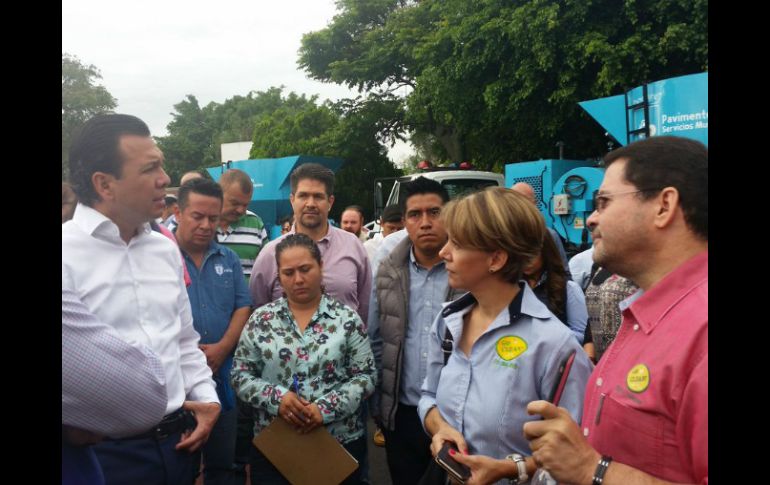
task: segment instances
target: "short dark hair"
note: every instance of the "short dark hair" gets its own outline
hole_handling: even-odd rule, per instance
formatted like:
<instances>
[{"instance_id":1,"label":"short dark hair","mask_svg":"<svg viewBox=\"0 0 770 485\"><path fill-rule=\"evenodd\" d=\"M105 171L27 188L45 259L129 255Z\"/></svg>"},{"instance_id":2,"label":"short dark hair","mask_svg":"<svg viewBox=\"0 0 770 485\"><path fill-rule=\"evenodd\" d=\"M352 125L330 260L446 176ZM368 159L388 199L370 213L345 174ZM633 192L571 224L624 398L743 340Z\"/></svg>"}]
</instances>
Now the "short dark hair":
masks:
<instances>
[{"instance_id":1,"label":"short dark hair","mask_svg":"<svg viewBox=\"0 0 770 485\"><path fill-rule=\"evenodd\" d=\"M130 135L149 137L151 132L145 122L134 116L122 114L100 114L89 119L77 133L70 147L69 154L70 181L81 203L91 206L99 200L99 196L95 190L91 179L94 173L99 172L109 173L119 179L122 172L123 160L120 151L119 143L121 136Z\"/></svg>"},{"instance_id":2,"label":"short dark hair","mask_svg":"<svg viewBox=\"0 0 770 485\"><path fill-rule=\"evenodd\" d=\"M403 219L403 211L400 206L396 204L392 204L385 207L382 214L381 219L381 223L396 222L401 222Z\"/></svg>"},{"instance_id":3,"label":"short dark hair","mask_svg":"<svg viewBox=\"0 0 770 485\"><path fill-rule=\"evenodd\" d=\"M237 169L229 169L219 178L219 183L223 190L227 188L234 183L238 183L241 191L245 194L252 194L254 188L253 183L249 175L244 171Z\"/></svg>"},{"instance_id":4,"label":"short dark hair","mask_svg":"<svg viewBox=\"0 0 770 485\"><path fill-rule=\"evenodd\" d=\"M402 210L406 210L406 205L409 198L415 195L435 194L439 196L444 204L449 201L449 195L445 187L435 180L429 179L423 176L420 176L409 182L404 183L401 188L404 193Z\"/></svg>"},{"instance_id":5,"label":"short dark hair","mask_svg":"<svg viewBox=\"0 0 770 485\"><path fill-rule=\"evenodd\" d=\"M300 233L288 234L276 245L275 252L276 265L280 268L280 255L285 250L294 247L305 247L310 253L313 258L321 265L321 257L320 250L314 240L305 234Z\"/></svg>"},{"instance_id":6,"label":"short dark hair","mask_svg":"<svg viewBox=\"0 0 770 485\"><path fill-rule=\"evenodd\" d=\"M165 205L168 206L174 203L177 203L177 197L173 195L166 195L164 199Z\"/></svg>"},{"instance_id":7,"label":"short dark hair","mask_svg":"<svg viewBox=\"0 0 770 485\"><path fill-rule=\"evenodd\" d=\"M189 200L189 194L192 193L216 198L223 202L223 192L221 186L212 180L204 178L195 178L190 180L189 180L179 188L178 195L178 203L180 211L182 211L187 207Z\"/></svg>"},{"instance_id":8,"label":"short dark hair","mask_svg":"<svg viewBox=\"0 0 770 485\"><path fill-rule=\"evenodd\" d=\"M333 195L334 191L334 173L329 168L317 163L304 163L295 168L290 177L290 185L292 194L296 193L297 188L299 181L307 179L317 180L325 185L327 197Z\"/></svg>"},{"instance_id":9,"label":"short dark hair","mask_svg":"<svg viewBox=\"0 0 770 485\"><path fill-rule=\"evenodd\" d=\"M700 238L708 242L708 148L700 142L686 138L670 136L656 136L636 142L608 153L604 158L606 167L621 159L627 160L624 178L638 189L645 189L638 196L647 199L652 198L664 188L673 187L677 189L686 224Z\"/></svg>"}]
</instances>

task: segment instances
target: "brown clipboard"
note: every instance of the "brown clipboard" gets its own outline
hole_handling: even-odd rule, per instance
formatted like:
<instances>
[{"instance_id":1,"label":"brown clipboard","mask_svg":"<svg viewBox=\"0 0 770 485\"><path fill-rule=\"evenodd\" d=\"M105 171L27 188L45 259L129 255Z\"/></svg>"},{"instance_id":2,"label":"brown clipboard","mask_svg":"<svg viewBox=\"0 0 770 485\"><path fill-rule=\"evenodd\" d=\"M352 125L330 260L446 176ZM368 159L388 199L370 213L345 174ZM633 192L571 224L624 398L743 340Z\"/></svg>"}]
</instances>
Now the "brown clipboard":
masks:
<instances>
[{"instance_id":1,"label":"brown clipboard","mask_svg":"<svg viewBox=\"0 0 770 485\"><path fill-rule=\"evenodd\" d=\"M358 468L358 463L349 453L322 425L306 434L300 434L286 421L277 417L253 439L253 443L292 485L338 485Z\"/></svg>"}]
</instances>

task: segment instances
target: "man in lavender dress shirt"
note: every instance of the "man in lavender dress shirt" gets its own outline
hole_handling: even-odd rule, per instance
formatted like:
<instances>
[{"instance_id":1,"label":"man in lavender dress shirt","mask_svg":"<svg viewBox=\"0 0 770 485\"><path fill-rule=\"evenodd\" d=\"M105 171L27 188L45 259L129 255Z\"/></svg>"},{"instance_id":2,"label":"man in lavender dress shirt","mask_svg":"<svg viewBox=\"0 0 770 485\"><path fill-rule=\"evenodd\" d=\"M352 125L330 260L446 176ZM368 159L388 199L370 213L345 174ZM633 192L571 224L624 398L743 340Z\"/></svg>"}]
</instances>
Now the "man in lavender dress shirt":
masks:
<instances>
[{"instance_id":1,"label":"man in lavender dress shirt","mask_svg":"<svg viewBox=\"0 0 770 485\"><path fill-rule=\"evenodd\" d=\"M340 301L357 312L363 321L367 323L372 276L366 251L359 239L355 235L334 227L328 223L329 212L334 202L334 173L329 169L316 163L307 163L299 166L291 174L291 190L290 199L294 212L295 222L293 230L288 233L303 233L315 240L321 252L324 270L323 283L326 293ZM257 308L280 297L283 291L279 283L275 258L275 246L283 237L269 243L260 253L253 267L249 287L254 304Z\"/></svg>"}]
</instances>

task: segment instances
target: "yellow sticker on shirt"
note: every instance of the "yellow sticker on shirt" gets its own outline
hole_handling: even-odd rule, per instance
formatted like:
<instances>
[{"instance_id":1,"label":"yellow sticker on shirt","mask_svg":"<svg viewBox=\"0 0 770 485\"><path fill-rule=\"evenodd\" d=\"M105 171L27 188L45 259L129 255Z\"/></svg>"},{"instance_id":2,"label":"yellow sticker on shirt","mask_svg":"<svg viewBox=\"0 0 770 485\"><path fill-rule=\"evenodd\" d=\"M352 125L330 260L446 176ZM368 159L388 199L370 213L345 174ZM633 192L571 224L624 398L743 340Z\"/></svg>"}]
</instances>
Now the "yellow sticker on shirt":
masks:
<instances>
[{"instance_id":1,"label":"yellow sticker on shirt","mask_svg":"<svg viewBox=\"0 0 770 485\"><path fill-rule=\"evenodd\" d=\"M643 364L638 364L630 370L627 376L627 386L629 390L636 393L640 393L644 391L648 388L650 381L650 373L648 367Z\"/></svg>"},{"instance_id":2,"label":"yellow sticker on shirt","mask_svg":"<svg viewBox=\"0 0 770 485\"><path fill-rule=\"evenodd\" d=\"M497 354L502 359L506 361L511 361L526 351L528 347L526 342L521 338L517 336L507 336L499 339L496 345Z\"/></svg>"}]
</instances>

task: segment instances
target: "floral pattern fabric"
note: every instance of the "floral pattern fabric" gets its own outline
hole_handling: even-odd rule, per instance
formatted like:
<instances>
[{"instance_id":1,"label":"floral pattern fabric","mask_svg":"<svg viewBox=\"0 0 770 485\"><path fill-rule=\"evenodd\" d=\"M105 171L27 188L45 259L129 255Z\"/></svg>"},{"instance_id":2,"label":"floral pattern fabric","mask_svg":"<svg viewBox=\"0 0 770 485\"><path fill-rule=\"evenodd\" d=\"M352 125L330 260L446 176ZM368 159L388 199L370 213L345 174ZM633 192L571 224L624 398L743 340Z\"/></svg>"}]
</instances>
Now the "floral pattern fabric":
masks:
<instances>
[{"instance_id":1,"label":"floral pattern fabric","mask_svg":"<svg viewBox=\"0 0 770 485\"><path fill-rule=\"evenodd\" d=\"M366 427L358 412L363 400L372 394L377 376L366 327L356 312L324 293L318 308L304 332L300 331L284 297L255 310L244 329L234 355L231 382L239 398L255 407L255 436L276 417L283 395L291 390L295 374L298 380L299 396L318 405L328 431L342 444L362 437Z\"/></svg>"}]
</instances>

